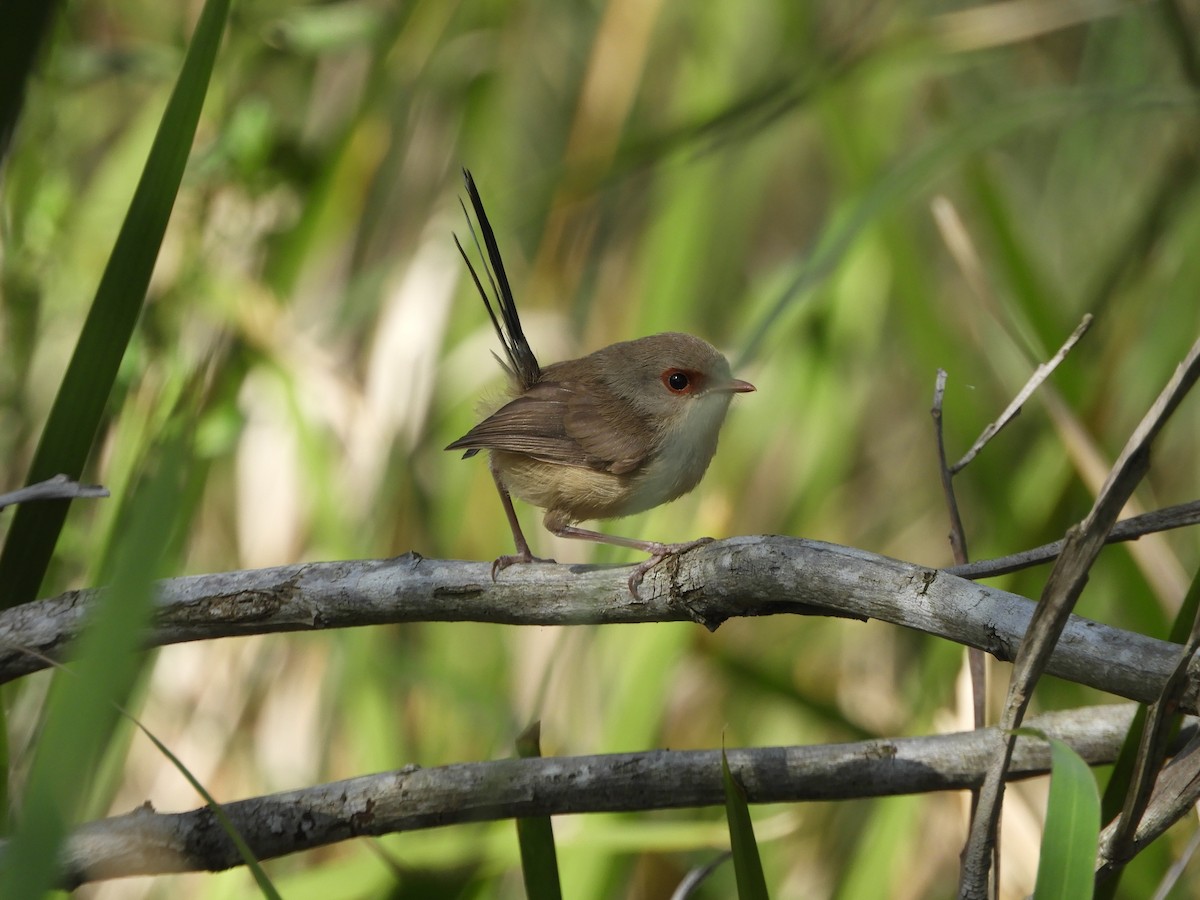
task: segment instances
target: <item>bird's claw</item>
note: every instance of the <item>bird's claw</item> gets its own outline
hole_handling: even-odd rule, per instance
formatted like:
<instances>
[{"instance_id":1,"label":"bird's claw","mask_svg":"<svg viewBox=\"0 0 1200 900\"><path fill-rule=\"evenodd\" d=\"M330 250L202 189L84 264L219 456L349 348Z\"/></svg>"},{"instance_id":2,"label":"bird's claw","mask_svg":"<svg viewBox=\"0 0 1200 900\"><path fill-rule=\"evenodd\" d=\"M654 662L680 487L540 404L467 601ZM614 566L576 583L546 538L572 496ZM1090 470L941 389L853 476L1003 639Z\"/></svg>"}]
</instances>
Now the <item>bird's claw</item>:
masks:
<instances>
[{"instance_id":1,"label":"bird's claw","mask_svg":"<svg viewBox=\"0 0 1200 900\"><path fill-rule=\"evenodd\" d=\"M713 542L715 538L705 537L686 542L675 544L652 543L646 549L651 555L648 559L637 565L628 580L628 587L634 599L640 600L639 588L647 572L665 559L685 553L695 548Z\"/></svg>"},{"instance_id":2,"label":"bird's claw","mask_svg":"<svg viewBox=\"0 0 1200 900\"><path fill-rule=\"evenodd\" d=\"M500 556L493 561L491 568L491 578L494 583L499 572L515 564L541 563L554 564L555 559L537 557L527 550L523 553Z\"/></svg>"}]
</instances>

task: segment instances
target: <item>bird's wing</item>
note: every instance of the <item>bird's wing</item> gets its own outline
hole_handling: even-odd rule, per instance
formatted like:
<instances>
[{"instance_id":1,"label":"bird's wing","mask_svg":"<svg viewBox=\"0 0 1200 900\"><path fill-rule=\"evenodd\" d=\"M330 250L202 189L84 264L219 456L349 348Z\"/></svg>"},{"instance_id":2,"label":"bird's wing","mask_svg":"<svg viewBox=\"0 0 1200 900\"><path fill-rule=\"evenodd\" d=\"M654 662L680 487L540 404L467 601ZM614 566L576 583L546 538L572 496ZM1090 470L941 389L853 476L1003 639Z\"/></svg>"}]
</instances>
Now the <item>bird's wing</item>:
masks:
<instances>
[{"instance_id":1,"label":"bird's wing","mask_svg":"<svg viewBox=\"0 0 1200 900\"><path fill-rule=\"evenodd\" d=\"M627 402L618 400L605 391L592 388L576 392L568 404L563 423L564 430L591 458L600 461L599 468L618 475L635 471L652 453L652 431L644 422L630 420L632 415Z\"/></svg>"},{"instance_id":2,"label":"bird's wing","mask_svg":"<svg viewBox=\"0 0 1200 900\"><path fill-rule=\"evenodd\" d=\"M641 434L645 430L616 427L614 420L615 405L593 387L586 389L572 382L541 382L503 406L445 449L465 449L468 456L482 449L520 453L542 461L623 474L635 470L650 453L650 436Z\"/></svg>"}]
</instances>

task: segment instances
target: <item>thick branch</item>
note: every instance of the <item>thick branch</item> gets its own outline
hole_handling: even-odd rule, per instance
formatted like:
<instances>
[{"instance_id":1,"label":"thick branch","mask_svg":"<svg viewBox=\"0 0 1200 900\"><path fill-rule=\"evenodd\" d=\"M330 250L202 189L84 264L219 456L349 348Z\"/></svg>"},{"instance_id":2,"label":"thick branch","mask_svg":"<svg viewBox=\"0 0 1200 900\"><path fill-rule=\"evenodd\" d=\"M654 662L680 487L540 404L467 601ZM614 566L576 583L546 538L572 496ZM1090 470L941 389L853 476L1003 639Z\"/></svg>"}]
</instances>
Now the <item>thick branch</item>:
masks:
<instances>
[{"instance_id":1,"label":"thick branch","mask_svg":"<svg viewBox=\"0 0 1200 900\"><path fill-rule=\"evenodd\" d=\"M659 751L580 757L514 759L422 769L414 767L230 803L222 807L260 860L354 838L460 823L532 816L711 806L724 804L719 750ZM880 739L850 744L728 750L729 763L753 803L821 801L971 788L980 780L995 734L988 730L920 738ZM93 880L141 874L226 869L242 862L208 807L175 814L158 814L148 807L80 827L69 840L64 851L64 883L71 887ZM1053 713L1032 720L1031 725L1068 742L1091 764L1111 763L1133 716L1132 704ZM1022 779L1048 771L1048 746L1039 739L1020 738L1009 777Z\"/></svg>"},{"instance_id":2,"label":"thick branch","mask_svg":"<svg viewBox=\"0 0 1200 900\"><path fill-rule=\"evenodd\" d=\"M161 582L156 625L144 642L149 646L240 635L424 621L476 621L525 625L596 624L696 620L713 628L729 617L793 613L881 620L982 649L1001 660L1011 660L1035 608L1029 599L929 569L851 548L794 538L758 535L711 543L666 561L648 573L637 600L627 590L628 567L533 565L511 567L492 582L489 563L431 560L412 554L389 560L320 563L172 579ZM1049 663L1050 674L1142 702L1153 702L1173 669L1180 646L1073 616ZM0 682L45 668L78 632L96 592L82 590L0 612ZM1183 711L1200 712L1194 673L1180 703Z\"/></svg>"}]
</instances>

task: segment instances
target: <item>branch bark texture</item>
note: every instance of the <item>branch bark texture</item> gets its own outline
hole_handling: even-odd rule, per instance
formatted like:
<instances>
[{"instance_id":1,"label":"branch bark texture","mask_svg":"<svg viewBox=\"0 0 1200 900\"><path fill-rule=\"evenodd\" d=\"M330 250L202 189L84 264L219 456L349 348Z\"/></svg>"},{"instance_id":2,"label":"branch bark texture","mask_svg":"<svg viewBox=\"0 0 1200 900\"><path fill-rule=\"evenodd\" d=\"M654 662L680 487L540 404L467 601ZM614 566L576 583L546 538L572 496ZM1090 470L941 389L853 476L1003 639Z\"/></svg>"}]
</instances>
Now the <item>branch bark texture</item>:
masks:
<instances>
[{"instance_id":1,"label":"branch bark texture","mask_svg":"<svg viewBox=\"0 0 1200 900\"><path fill-rule=\"evenodd\" d=\"M171 579L160 583L156 623L144 641L149 646L240 635L426 621L475 621L522 625L594 624L694 620L714 629L728 617L802 614L877 619L981 649L1001 660L1012 660L1036 605L1026 598L927 568L841 546L778 536L752 536L721 540L669 559L649 572L636 599L625 585L630 567L531 565L509 568L493 583L488 563L425 559L414 553L387 560L319 563ZM1048 673L1143 703L1155 700L1175 666L1180 646L1072 616L1051 658ZM97 592L77 591L0 612L0 682L6 682L67 658L67 648L84 623ZM1181 710L1195 713L1199 710L1196 672L1192 670L1182 695Z\"/></svg>"},{"instance_id":2,"label":"branch bark texture","mask_svg":"<svg viewBox=\"0 0 1200 900\"><path fill-rule=\"evenodd\" d=\"M226 804L223 808L258 859L268 859L353 838L454 824L531 816L712 806L724 804L719 750L658 751L591 756L514 759L426 768L411 767ZM917 738L881 739L849 744L728 750L729 763L752 803L822 801L972 788L979 782L995 739L994 729ZM63 854L63 885L72 888L91 881L125 876L226 869L242 863L233 845L207 806L184 813L157 813L148 804L128 814L85 824L70 837ZM1033 719L1030 725L1068 742L1091 764L1112 762L1132 719L1134 706L1122 704L1053 713ZM1050 751L1043 740L1023 737L1018 740L1009 778L1023 778L1046 773Z\"/></svg>"}]
</instances>

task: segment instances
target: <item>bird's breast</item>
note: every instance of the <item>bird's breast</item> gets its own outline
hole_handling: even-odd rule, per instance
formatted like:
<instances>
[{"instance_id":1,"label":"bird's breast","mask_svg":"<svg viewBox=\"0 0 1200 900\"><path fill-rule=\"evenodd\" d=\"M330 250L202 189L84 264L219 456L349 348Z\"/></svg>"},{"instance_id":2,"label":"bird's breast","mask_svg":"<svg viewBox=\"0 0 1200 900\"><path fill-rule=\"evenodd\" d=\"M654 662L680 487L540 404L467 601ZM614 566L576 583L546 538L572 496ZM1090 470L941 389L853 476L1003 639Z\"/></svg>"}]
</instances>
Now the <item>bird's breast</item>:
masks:
<instances>
[{"instance_id":1,"label":"bird's breast","mask_svg":"<svg viewBox=\"0 0 1200 900\"><path fill-rule=\"evenodd\" d=\"M674 429L665 430L661 437L659 448L636 475L628 506L621 514L626 515L646 510L675 499L691 491L701 480L717 448L719 432L729 406L730 394L715 394L697 398Z\"/></svg>"}]
</instances>

